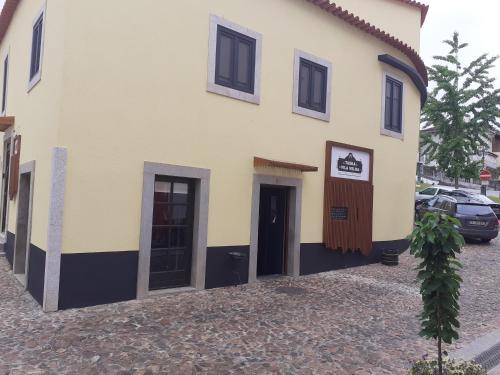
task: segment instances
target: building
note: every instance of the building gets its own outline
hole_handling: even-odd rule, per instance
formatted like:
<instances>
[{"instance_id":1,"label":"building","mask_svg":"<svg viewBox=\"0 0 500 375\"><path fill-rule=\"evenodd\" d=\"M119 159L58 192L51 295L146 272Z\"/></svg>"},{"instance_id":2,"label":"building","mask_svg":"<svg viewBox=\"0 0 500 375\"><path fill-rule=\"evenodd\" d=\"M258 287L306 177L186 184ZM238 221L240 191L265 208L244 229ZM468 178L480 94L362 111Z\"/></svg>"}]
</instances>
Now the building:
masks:
<instances>
[{"instance_id":1,"label":"building","mask_svg":"<svg viewBox=\"0 0 500 375\"><path fill-rule=\"evenodd\" d=\"M426 151L426 147L423 144L424 134L430 134L434 142L439 143L441 138L435 133L435 129L432 127L427 127L421 130L421 146L418 155L417 169L419 176L447 183L454 183L453 179L447 177L440 169L436 161L431 159ZM478 154L471 157L471 160L475 162L480 162L484 167L486 169L493 171L500 168L500 129L496 130L491 133L486 145ZM474 184L474 181L470 179L460 179L462 184ZM476 179L476 184L480 184L479 175Z\"/></svg>"},{"instance_id":2,"label":"building","mask_svg":"<svg viewBox=\"0 0 500 375\"><path fill-rule=\"evenodd\" d=\"M418 147L420 109L426 99L427 72L418 52L427 7L412 0L339 0L331 4L326 0L243 0L123 1L7 0L0 17L0 55L4 69L2 128L5 132L2 225L5 252L16 276L46 311L135 299L172 291L211 288L257 281L260 276L279 274L297 276L379 261L383 249L403 250L412 227L416 152Z\"/></svg>"}]
</instances>

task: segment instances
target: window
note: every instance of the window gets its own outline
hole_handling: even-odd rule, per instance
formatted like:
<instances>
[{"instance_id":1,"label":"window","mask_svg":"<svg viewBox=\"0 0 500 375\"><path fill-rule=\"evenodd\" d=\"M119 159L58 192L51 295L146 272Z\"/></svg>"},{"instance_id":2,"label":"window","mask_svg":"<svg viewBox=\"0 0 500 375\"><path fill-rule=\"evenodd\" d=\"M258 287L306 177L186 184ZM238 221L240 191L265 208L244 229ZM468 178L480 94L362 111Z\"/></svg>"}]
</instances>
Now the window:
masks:
<instances>
[{"instance_id":1,"label":"window","mask_svg":"<svg viewBox=\"0 0 500 375\"><path fill-rule=\"evenodd\" d=\"M434 196L436 194L437 190L436 188L428 188L424 190L419 193L419 194L424 195Z\"/></svg>"},{"instance_id":2,"label":"window","mask_svg":"<svg viewBox=\"0 0 500 375\"><path fill-rule=\"evenodd\" d=\"M216 64L215 83L217 84L253 94L254 92L255 68L255 54L256 40L222 26L218 24L217 41Z\"/></svg>"},{"instance_id":3,"label":"window","mask_svg":"<svg viewBox=\"0 0 500 375\"><path fill-rule=\"evenodd\" d=\"M30 63L30 79L29 90L40 80L41 76L41 68L43 48L44 21L44 12L42 11L40 15L36 19L33 25L32 36L31 58Z\"/></svg>"},{"instance_id":4,"label":"window","mask_svg":"<svg viewBox=\"0 0 500 375\"><path fill-rule=\"evenodd\" d=\"M300 62L299 81L299 92L298 105L301 107L324 113L326 112L326 95L327 73L327 68L323 66L314 63L305 59L301 58Z\"/></svg>"},{"instance_id":5,"label":"window","mask_svg":"<svg viewBox=\"0 0 500 375\"><path fill-rule=\"evenodd\" d=\"M258 104L260 100L261 49L262 45L262 36L252 31L216 16L211 16L209 55L208 86L207 91Z\"/></svg>"},{"instance_id":6,"label":"window","mask_svg":"<svg viewBox=\"0 0 500 375\"><path fill-rule=\"evenodd\" d=\"M403 132L403 126L402 122L403 116L403 82L389 75L385 75L384 100L383 133L381 134L394 136L401 137Z\"/></svg>"},{"instance_id":7,"label":"window","mask_svg":"<svg viewBox=\"0 0 500 375\"><path fill-rule=\"evenodd\" d=\"M293 106L293 112L295 113L325 121L330 121L330 91L331 63L296 49L295 54L294 85Z\"/></svg>"},{"instance_id":8,"label":"window","mask_svg":"<svg viewBox=\"0 0 500 375\"><path fill-rule=\"evenodd\" d=\"M4 61L3 83L2 88L2 101L1 110L2 114L5 114L6 110L7 96L7 82L8 78L9 60L9 56L7 55Z\"/></svg>"}]
</instances>

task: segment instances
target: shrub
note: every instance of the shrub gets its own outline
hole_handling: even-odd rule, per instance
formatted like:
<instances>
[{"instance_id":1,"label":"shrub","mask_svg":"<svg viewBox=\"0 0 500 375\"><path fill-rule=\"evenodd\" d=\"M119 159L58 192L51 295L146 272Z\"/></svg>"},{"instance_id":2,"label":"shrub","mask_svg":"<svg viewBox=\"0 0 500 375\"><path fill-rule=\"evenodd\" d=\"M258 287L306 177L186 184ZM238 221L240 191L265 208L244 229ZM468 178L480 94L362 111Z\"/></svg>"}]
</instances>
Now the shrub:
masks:
<instances>
[{"instance_id":1,"label":"shrub","mask_svg":"<svg viewBox=\"0 0 500 375\"><path fill-rule=\"evenodd\" d=\"M487 371L478 364L474 362L457 361L445 359L443 362L443 375L487 375ZM437 360L423 360L414 363L413 367L409 370L408 375L437 375L439 370Z\"/></svg>"}]
</instances>

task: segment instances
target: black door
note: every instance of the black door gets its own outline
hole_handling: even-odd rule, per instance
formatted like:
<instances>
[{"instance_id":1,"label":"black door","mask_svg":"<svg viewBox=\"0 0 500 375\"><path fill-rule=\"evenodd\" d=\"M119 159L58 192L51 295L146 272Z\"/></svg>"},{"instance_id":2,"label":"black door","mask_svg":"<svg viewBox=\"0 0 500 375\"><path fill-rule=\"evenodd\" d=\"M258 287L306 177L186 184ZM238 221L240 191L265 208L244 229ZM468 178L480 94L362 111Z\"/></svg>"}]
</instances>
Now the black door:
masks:
<instances>
[{"instance_id":1,"label":"black door","mask_svg":"<svg viewBox=\"0 0 500 375\"><path fill-rule=\"evenodd\" d=\"M152 235L149 290L153 290L189 286L191 282L191 275L194 207L194 181L187 179L157 176L155 182Z\"/></svg>"},{"instance_id":2,"label":"black door","mask_svg":"<svg viewBox=\"0 0 500 375\"><path fill-rule=\"evenodd\" d=\"M259 276L285 274L286 272L285 257L286 259L287 209L288 193L287 189L262 186L260 194L259 225L257 275Z\"/></svg>"}]
</instances>

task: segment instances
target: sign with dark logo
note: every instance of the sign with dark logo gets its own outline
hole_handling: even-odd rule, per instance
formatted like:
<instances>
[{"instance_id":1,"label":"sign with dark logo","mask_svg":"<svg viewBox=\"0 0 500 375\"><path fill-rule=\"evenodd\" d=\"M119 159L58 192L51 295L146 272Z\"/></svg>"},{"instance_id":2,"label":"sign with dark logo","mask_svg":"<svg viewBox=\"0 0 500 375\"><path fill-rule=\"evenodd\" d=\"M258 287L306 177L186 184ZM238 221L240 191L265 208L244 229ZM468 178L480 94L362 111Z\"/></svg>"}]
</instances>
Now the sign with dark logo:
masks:
<instances>
[{"instance_id":1,"label":"sign with dark logo","mask_svg":"<svg viewBox=\"0 0 500 375\"><path fill-rule=\"evenodd\" d=\"M360 161L356 160L356 159L352 153L350 153L344 158L339 158L338 161L338 170L342 172L346 172L350 173L361 174L363 170L363 165L362 161Z\"/></svg>"},{"instance_id":2,"label":"sign with dark logo","mask_svg":"<svg viewBox=\"0 0 500 375\"><path fill-rule=\"evenodd\" d=\"M370 181L371 155L365 151L352 149L340 146L332 146L331 167L331 177L361 181Z\"/></svg>"}]
</instances>

